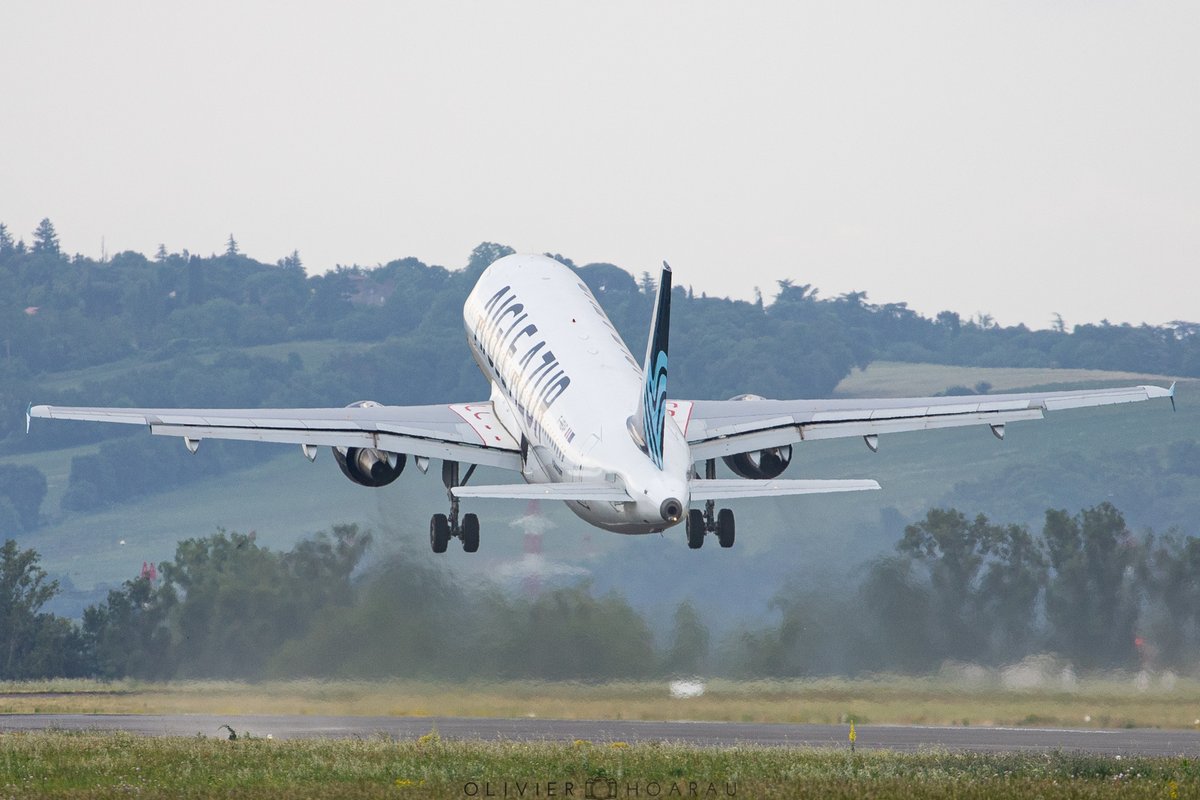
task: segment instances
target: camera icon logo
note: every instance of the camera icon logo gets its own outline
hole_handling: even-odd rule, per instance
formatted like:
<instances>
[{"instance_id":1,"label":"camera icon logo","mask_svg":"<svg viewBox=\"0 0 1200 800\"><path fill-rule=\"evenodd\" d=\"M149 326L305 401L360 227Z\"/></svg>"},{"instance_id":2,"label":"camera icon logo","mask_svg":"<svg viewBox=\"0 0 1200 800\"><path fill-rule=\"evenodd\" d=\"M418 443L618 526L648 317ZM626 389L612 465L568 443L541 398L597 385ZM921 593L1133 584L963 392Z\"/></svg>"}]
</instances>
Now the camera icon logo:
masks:
<instances>
[{"instance_id":1,"label":"camera icon logo","mask_svg":"<svg viewBox=\"0 0 1200 800\"><path fill-rule=\"evenodd\" d=\"M615 779L600 777L589 778L585 783L585 800L611 800L617 797L617 783Z\"/></svg>"}]
</instances>

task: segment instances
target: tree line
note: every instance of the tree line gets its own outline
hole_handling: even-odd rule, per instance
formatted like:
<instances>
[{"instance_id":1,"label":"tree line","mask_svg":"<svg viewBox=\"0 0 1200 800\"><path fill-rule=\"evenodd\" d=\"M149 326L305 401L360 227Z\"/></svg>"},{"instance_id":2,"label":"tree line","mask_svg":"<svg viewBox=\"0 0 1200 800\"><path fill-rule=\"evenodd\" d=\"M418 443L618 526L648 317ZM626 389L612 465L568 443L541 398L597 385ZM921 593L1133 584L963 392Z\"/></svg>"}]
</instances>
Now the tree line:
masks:
<instances>
[{"instance_id":1,"label":"tree line","mask_svg":"<svg viewBox=\"0 0 1200 800\"><path fill-rule=\"evenodd\" d=\"M1176 534L1132 533L1118 508L1107 502L1072 514L1060 509L1046 510L1040 535L1021 525L994 523L982 514L972 518L955 509L931 509L922 521L906 526L895 553L863 567L858 585L837 599L794 588L780 593L774 601L781 618L780 624L744 634L735 644L746 653L743 665L746 675L784 675L890 671L922 673L950 660L998 667L1040 653L1054 653L1080 669L1170 668L1191 673L1200 651L1200 538Z\"/></svg>"},{"instance_id":2,"label":"tree line","mask_svg":"<svg viewBox=\"0 0 1200 800\"><path fill-rule=\"evenodd\" d=\"M1190 671L1200 652L1200 537L1131 533L1119 509L1106 503L1074 513L1048 509L1041 533L948 509L931 509L924 519L905 528L892 555L861 566L856 582L838 592L793 586L781 588L773 603L774 621L757 629L733 631L717 642L690 601L678 605L670 633L656 639L645 619L616 591L597 595L587 581L527 596L508 593L493 584L466 582L407 550L370 560L371 535L354 525L339 526L282 552L261 547L253 534L223 532L179 543L174 559L123 584L73 622L41 611L59 589L39 566L37 553L8 540L0 551L0 679L70 676L172 678L390 677L610 680L705 674L770 677L891 672L924 673L949 660L999 666L1033 654L1054 653L1083 670L1165 668Z\"/></svg>"}]
</instances>

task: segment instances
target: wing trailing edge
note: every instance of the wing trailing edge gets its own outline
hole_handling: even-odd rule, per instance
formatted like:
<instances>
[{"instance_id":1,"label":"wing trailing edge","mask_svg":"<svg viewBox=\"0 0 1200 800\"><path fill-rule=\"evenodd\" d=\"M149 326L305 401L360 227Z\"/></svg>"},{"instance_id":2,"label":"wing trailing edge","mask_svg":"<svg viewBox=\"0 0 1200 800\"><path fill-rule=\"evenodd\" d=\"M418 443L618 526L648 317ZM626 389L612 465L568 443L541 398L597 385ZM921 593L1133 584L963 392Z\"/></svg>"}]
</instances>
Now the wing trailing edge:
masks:
<instances>
[{"instance_id":1,"label":"wing trailing edge","mask_svg":"<svg viewBox=\"0 0 1200 800\"><path fill-rule=\"evenodd\" d=\"M693 479L689 485L691 500L717 500L746 498L877 490L881 488L878 482L871 480L854 479L846 480L788 480L784 479L762 480L730 479Z\"/></svg>"}]
</instances>

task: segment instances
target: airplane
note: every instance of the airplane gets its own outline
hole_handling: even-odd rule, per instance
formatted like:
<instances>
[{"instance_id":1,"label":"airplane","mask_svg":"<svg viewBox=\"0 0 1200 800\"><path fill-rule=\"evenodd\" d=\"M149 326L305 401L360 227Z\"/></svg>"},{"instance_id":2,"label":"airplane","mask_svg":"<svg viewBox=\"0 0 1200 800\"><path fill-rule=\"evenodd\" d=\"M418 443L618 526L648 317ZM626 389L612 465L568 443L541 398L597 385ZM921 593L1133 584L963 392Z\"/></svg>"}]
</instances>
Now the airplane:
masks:
<instances>
[{"instance_id":1,"label":"airplane","mask_svg":"<svg viewBox=\"0 0 1200 800\"><path fill-rule=\"evenodd\" d=\"M639 365L586 284L569 267L544 255L512 254L496 260L481 275L465 302L463 316L469 351L491 386L488 400L445 405L393 406L363 400L342 408L290 409L178 409L30 406L26 417L147 425L152 434L181 437L193 453L203 439L237 439L298 445L311 462L321 446L329 446L342 473L357 485L382 488L399 478L409 457L423 474L439 458L450 509L430 518L430 546L435 553L446 552L450 539L460 539L464 552L478 551L481 527L476 513L459 514L461 500L480 498L560 500L591 526L623 534L658 533L683 522L688 546L699 550L710 533L724 549L735 544L735 518L731 508L715 509L718 500L880 489L876 480L780 479L797 444L840 437L860 437L875 452L882 434L975 425L986 426L1002 440L1007 423L1041 418L1048 411L1170 398L1173 406L1175 387L1141 386L1038 393L879 399L772 400L745 393L729 400L668 400L667 386L672 270L664 261L644 359ZM525 484L468 486L477 465L518 472ZM716 459L722 459L737 478L717 478Z\"/></svg>"}]
</instances>

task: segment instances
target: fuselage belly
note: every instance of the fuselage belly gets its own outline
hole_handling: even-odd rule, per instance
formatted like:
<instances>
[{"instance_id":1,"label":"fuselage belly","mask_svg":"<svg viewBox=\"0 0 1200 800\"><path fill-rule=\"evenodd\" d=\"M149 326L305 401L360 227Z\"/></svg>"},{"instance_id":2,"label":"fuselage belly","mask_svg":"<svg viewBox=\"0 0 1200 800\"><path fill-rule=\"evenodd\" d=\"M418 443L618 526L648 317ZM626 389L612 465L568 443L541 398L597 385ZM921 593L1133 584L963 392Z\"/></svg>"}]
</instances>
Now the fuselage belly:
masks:
<instances>
[{"instance_id":1,"label":"fuselage belly","mask_svg":"<svg viewBox=\"0 0 1200 800\"><path fill-rule=\"evenodd\" d=\"M627 489L632 502L567 502L574 512L590 524L621 533L658 532L673 524L662 517L662 504L671 497L688 506L689 447L679 427L669 418L664 429L663 467L660 471L629 433L629 418L634 414L642 387L642 369L587 286L569 268L546 256L512 255L499 260L484 271L464 305L464 324L473 358L492 385L492 400L498 420L518 439L526 442L524 478L529 483L612 482Z\"/></svg>"}]
</instances>

